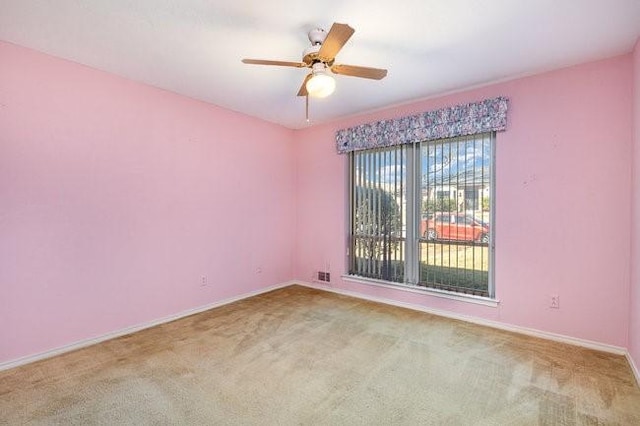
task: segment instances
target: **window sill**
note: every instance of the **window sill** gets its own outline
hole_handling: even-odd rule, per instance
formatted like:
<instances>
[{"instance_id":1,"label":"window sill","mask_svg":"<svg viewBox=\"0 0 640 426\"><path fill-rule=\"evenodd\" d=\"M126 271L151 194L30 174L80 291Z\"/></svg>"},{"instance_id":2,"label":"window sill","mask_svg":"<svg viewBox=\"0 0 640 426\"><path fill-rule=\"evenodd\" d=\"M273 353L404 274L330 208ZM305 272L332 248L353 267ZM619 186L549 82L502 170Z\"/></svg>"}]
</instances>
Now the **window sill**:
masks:
<instances>
[{"instance_id":1,"label":"window sill","mask_svg":"<svg viewBox=\"0 0 640 426\"><path fill-rule=\"evenodd\" d=\"M497 307L500 302L496 299L480 296L470 295L443 290L433 289L415 285L396 283L357 276L351 275L341 275L344 281L387 288L442 298L481 305L491 307Z\"/></svg>"}]
</instances>

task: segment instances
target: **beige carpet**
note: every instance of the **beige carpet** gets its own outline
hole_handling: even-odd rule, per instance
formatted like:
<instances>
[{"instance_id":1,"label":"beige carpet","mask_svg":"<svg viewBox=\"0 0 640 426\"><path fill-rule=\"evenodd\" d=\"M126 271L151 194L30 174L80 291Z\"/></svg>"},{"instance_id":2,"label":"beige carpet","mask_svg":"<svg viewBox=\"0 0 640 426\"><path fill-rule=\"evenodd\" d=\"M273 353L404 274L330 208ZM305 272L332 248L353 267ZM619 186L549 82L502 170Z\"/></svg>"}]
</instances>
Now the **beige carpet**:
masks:
<instances>
[{"instance_id":1,"label":"beige carpet","mask_svg":"<svg viewBox=\"0 0 640 426\"><path fill-rule=\"evenodd\" d=\"M297 286L292 286L58 357L0 373L0 425L37 424L81 425L248 424L271 425L305 424L390 425L395 424L422 425L640 425L640 393L625 358L533 338Z\"/></svg>"}]
</instances>

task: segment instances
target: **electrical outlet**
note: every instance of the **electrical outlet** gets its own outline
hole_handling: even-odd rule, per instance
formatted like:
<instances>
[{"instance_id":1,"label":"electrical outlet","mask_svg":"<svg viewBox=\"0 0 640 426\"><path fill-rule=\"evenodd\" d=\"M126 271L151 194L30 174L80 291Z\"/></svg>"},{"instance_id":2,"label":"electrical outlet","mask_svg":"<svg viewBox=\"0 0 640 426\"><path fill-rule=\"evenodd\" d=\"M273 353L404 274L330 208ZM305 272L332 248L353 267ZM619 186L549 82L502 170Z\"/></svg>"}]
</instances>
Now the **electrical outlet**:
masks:
<instances>
[{"instance_id":1,"label":"electrical outlet","mask_svg":"<svg viewBox=\"0 0 640 426\"><path fill-rule=\"evenodd\" d=\"M550 307L555 309L559 309L559 296L557 295L551 295L550 300Z\"/></svg>"},{"instance_id":2,"label":"electrical outlet","mask_svg":"<svg viewBox=\"0 0 640 426\"><path fill-rule=\"evenodd\" d=\"M207 286L208 282L208 280L206 275L202 275L200 281L200 286L203 287Z\"/></svg>"}]
</instances>

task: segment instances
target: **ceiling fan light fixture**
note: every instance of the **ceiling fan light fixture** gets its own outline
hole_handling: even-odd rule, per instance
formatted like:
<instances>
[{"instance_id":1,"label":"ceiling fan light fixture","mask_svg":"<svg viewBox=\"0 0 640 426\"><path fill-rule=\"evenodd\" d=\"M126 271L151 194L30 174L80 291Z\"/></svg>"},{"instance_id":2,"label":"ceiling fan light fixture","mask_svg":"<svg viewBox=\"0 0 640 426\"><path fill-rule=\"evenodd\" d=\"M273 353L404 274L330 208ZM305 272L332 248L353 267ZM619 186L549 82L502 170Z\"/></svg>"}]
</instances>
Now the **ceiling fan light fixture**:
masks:
<instances>
[{"instance_id":1,"label":"ceiling fan light fixture","mask_svg":"<svg viewBox=\"0 0 640 426\"><path fill-rule=\"evenodd\" d=\"M336 85L335 80L325 69L317 69L314 65L313 76L306 82L306 88L309 96L320 98L326 97L333 93Z\"/></svg>"}]
</instances>

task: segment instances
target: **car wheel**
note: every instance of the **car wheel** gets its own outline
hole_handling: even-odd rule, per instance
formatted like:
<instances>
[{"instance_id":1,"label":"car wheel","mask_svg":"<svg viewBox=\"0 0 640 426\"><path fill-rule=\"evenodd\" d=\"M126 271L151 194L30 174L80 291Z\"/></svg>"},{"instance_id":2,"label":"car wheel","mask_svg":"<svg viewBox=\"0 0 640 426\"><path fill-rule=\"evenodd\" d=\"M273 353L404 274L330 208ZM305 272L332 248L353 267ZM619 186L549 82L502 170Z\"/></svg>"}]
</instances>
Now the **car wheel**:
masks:
<instances>
[{"instance_id":1,"label":"car wheel","mask_svg":"<svg viewBox=\"0 0 640 426\"><path fill-rule=\"evenodd\" d=\"M432 241L436 240L438 236L437 235L436 231L433 229L427 229L429 230L425 231L424 236L427 240Z\"/></svg>"},{"instance_id":2,"label":"car wheel","mask_svg":"<svg viewBox=\"0 0 640 426\"><path fill-rule=\"evenodd\" d=\"M482 233L478 241L483 244L488 244L489 242L489 234L485 233Z\"/></svg>"}]
</instances>

